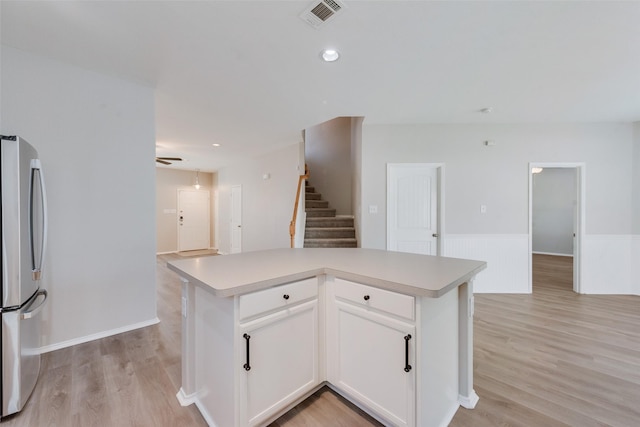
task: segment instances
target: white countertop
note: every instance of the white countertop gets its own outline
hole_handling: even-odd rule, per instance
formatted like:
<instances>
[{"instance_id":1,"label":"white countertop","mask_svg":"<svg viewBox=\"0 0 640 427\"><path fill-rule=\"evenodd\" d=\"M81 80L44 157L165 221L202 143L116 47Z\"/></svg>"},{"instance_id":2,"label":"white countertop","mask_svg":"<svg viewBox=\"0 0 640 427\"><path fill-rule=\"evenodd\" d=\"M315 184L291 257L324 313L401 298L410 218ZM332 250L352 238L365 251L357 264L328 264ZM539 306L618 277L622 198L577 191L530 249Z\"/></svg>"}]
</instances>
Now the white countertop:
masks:
<instances>
[{"instance_id":1,"label":"white countertop","mask_svg":"<svg viewBox=\"0 0 640 427\"><path fill-rule=\"evenodd\" d=\"M340 278L374 286L414 296L439 297L471 279L479 272L486 268L486 262L451 258L412 254L371 249L349 248L306 248L302 249L278 249L220 256L211 256L172 261L168 263L168 267L190 282L210 290L215 295L221 297L231 297L323 274L333 275Z\"/></svg>"}]
</instances>

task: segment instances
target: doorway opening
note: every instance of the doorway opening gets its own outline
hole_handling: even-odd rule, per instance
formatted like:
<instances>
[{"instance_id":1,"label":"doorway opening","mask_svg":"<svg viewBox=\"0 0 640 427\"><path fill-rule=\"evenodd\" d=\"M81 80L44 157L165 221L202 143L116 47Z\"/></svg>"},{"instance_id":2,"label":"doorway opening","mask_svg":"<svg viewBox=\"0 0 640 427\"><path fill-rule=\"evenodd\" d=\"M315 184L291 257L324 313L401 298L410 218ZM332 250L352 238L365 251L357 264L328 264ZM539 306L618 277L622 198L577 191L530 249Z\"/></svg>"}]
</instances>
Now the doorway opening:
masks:
<instances>
[{"instance_id":1,"label":"doorway opening","mask_svg":"<svg viewBox=\"0 0 640 427\"><path fill-rule=\"evenodd\" d=\"M555 271L559 274L565 273L564 282L570 282L574 292L580 293L582 239L584 235L585 213L585 163L529 163L529 250L528 257L529 261L528 290L531 294L533 287L534 256L537 275Z\"/></svg>"}]
</instances>

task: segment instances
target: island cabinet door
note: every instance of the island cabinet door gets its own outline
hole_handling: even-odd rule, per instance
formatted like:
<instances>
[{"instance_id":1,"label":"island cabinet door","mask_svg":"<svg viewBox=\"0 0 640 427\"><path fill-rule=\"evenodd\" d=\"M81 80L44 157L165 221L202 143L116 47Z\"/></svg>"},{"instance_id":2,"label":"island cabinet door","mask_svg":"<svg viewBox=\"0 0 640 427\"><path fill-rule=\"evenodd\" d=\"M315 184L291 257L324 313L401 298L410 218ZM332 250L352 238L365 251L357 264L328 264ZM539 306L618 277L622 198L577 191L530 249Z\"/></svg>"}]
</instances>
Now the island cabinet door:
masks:
<instances>
[{"instance_id":1,"label":"island cabinet door","mask_svg":"<svg viewBox=\"0 0 640 427\"><path fill-rule=\"evenodd\" d=\"M328 369L329 381L340 391L357 403L366 408L387 425L400 426L415 426L416 375L415 348L415 324L400 320L396 316L343 300L339 297L332 301L333 318L329 327L328 346ZM372 300L381 295L365 294Z\"/></svg>"},{"instance_id":2,"label":"island cabinet door","mask_svg":"<svg viewBox=\"0 0 640 427\"><path fill-rule=\"evenodd\" d=\"M316 299L256 319L240 325L239 341L240 340L238 365L240 373L240 426L253 426L264 425L281 413L283 409L303 396L319 384L318 367L318 300Z\"/></svg>"}]
</instances>

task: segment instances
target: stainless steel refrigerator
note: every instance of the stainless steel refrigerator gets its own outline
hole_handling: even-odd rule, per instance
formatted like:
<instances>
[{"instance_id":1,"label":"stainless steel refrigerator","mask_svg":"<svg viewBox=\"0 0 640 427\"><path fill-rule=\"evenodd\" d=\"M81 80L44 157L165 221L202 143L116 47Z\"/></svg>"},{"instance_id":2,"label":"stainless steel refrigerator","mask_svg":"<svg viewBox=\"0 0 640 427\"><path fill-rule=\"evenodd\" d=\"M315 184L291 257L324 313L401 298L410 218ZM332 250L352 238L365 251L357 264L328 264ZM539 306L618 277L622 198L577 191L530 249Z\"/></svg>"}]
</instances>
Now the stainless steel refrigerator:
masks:
<instances>
[{"instance_id":1,"label":"stainless steel refrigerator","mask_svg":"<svg viewBox=\"0 0 640 427\"><path fill-rule=\"evenodd\" d=\"M46 250L47 218L45 189L40 161L36 150L22 138L15 136L0 136L1 148L0 174L1 202L1 236L2 246L0 312L1 320L0 335L1 349L0 371L1 381L1 417L20 412L34 389L40 370L41 311L47 300L47 291L41 287L42 268Z\"/></svg>"}]
</instances>

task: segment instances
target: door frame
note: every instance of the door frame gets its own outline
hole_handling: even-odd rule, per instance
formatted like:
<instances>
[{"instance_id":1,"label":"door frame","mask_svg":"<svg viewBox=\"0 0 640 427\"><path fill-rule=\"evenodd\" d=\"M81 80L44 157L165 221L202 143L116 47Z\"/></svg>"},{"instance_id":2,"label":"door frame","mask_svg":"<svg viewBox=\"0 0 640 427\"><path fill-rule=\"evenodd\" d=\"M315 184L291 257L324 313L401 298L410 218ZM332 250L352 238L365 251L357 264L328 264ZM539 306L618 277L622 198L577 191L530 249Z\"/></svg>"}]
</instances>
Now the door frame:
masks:
<instances>
[{"instance_id":1,"label":"door frame","mask_svg":"<svg viewBox=\"0 0 640 427\"><path fill-rule=\"evenodd\" d=\"M528 236L528 292L532 293L533 289L532 278L532 257L533 253L532 246L533 201L533 174L532 170L534 167L549 168L570 168L576 170L576 212L574 220L575 237L574 241L573 268L573 291L577 293L581 293L582 285L581 281L582 275L582 257L583 247L582 243L585 235L586 203L586 164L583 162L531 162L528 164L529 188Z\"/></svg>"},{"instance_id":2,"label":"door frame","mask_svg":"<svg viewBox=\"0 0 640 427\"><path fill-rule=\"evenodd\" d=\"M230 186L230 220L229 222L230 232L229 251L231 254L236 253L242 253L242 212L243 208L242 203L242 185L240 184ZM240 236L237 249L233 244L234 240L234 202L233 197L234 191L239 191L240 200L239 203L239 220Z\"/></svg>"},{"instance_id":3,"label":"door frame","mask_svg":"<svg viewBox=\"0 0 640 427\"><path fill-rule=\"evenodd\" d=\"M390 234L389 214L390 206L390 194L389 190L390 182L390 169L393 167L424 167L436 169L436 173L438 181L437 188L437 219L436 232L438 235L436 248L437 251L436 256L442 256L444 252L444 241L445 219L444 215L445 197L444 185L445 179L445 163L387 163L386 190L387 196L386 203L386 250L389 250Z\"/></svg>"}]
</instances>

